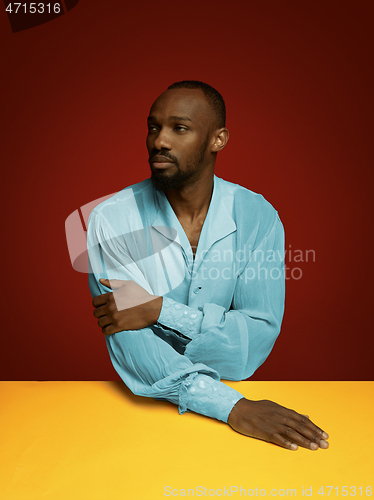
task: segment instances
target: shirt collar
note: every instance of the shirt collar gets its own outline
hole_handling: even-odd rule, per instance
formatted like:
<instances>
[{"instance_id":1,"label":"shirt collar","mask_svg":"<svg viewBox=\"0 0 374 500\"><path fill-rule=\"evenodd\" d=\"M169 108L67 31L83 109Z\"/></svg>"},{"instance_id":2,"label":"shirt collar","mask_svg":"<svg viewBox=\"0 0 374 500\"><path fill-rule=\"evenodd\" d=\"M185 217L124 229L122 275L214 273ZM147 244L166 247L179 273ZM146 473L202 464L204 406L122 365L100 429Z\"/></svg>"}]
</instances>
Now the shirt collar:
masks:
<instances>
[{"instance_id":1,"label":"shirt collar","mask_svg":"<svg viewBox=\"0 0 374 500\"><path fill-rule=\"evenodd\" d=\"M212 196L207 215L205 219L199 240L197 253L195 259L194 265L195 271L204 257L201 252L207 252L212 246L217 241L236 231L236 224L229 211L227 205L228 198L227 191L223 188L224 181L214 175L213 190ZM167 228L172 228L176 230L179 237L179 243L190 260L193 261L192 251L187 237L180 223L164 193L154 188L154 199L157 212L152 224L153 227L167 238L174 240L172 231Z\"/></svg>"}]
</instances>

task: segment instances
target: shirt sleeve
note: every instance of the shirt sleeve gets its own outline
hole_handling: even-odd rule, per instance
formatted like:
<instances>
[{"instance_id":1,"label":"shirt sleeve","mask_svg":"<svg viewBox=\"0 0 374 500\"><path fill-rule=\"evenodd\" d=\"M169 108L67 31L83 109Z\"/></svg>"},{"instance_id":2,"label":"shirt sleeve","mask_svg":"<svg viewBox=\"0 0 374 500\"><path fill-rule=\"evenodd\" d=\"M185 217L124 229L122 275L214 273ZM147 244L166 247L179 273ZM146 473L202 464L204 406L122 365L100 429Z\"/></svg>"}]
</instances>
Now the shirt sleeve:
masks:
<instances>
[{"instance_id":1,"label":"shirt sleeve","mask_svg":"<svg viewBox=\"0 0 374 500\"><path fill-rule=\"evenodd\" d=\"M279 334L284 311L285 285L284 260L284 230L278 215L269 233L252 253L244 269L237 279L231 310L227 311L223 307L213 303L206 303L201 312L164 296L158 323L177 331L192 339L186 347L185 355L193 362L201 362L217 370L222 378L233 380L242 380L251 376L254 372L267 358Z\"/></svg>"},{"instance_id":2,"label":"shirt sleeve","mask_svg":"<svg viewBox=\"0 0 374 500\"><path fill-rule=\"evenodd\" d=\"M174 330L182 334L190 339L196 339L201 332L201 328L204 315L202 311L194 309L178 302L168 297L164 296L161 311L158 319L157 324Z\"/></svg>"},{"instance_id":3,"label":"shirt sleeve","mask_svg":"<svg viewBox=\"0 0 374 500\"><path fill-rule=\"evenodd\" d=\"M180 413L190 410L227 422L228 417L234 405L243 395L222 383L218 371L200 362L194 363L187 357L178 353L166 342L153 333L151 327L138 330L130 330L118 332L105 338L109 354L113 365L120 377L134 394L168 400L179 406ZM119 238L115 238L100 215L92 212L88 223L87 240L89 259L89 285L92 297L112 291L100 283L99 278L128 280L132 280L152 293L148 284L138 267L129 258Z\"/></svg>"}]
</instances>

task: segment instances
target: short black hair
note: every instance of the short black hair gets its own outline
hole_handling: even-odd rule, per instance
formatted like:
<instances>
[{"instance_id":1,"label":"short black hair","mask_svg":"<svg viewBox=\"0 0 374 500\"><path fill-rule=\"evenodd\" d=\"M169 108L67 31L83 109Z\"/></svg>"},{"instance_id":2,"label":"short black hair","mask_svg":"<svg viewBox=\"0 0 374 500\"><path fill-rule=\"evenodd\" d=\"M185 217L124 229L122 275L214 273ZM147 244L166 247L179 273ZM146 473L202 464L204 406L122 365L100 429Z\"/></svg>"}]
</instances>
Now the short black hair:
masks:
<instances>
[{"instance_id":1,"label":"short black hair","mask_svg":"<svg viewBox=\"0 0 374 500\"><path fill-rule=\"evenodd\" d=\"M191 89L199 89L203 92L205 97L212 108L217 118L216 126L219 128L225 127L226 119L226 108L224 100L222 96L216 89L209 85L203 82L194 80L186 80L182 81L176 82L169 86L168 89L184 88Z\"/></svg>"}]
</instances>

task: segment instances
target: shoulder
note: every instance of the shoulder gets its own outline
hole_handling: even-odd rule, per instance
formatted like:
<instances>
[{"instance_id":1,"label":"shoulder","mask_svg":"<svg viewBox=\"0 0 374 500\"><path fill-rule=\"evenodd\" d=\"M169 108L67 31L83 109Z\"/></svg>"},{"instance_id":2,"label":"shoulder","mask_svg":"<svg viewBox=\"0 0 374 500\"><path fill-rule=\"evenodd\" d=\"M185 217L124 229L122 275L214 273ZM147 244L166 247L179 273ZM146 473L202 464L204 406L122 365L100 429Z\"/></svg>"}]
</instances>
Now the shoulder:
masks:
<instances>
[{"instance_id":1,"label":"shoulder","mask_svg":"<svg viewBox=\"0 0 374 500\"><path fill-rule=\"evenodd\" d=\"M105 224L116 230L121 227L121 231L127 226L141 225L141 218L140 207L152 205L154 197L153 186L150 177L141 182L129 186L100 202L93 208L90 214L90 221L95 219L96 223L100 223Z\"/></svg>"},{"instance_id":2,"label":"shoulder","mask_svg":"<svg viewBox=\"0 0 374 500\"><path fill-rule=\"evenodd\" d=\"M224 197L231 198L232 201L233 213L239 215L244 218L263 222L265 224L273 224L277 216L277 212L273 206L266 200L264 196L238 184L227 181L223 179L217 178L220 185L220 190L224 195Z\"/></svg>"},{"instance_id":3,"label":"shoulder","mask_svg":"<svg viewBox=\"0 0 374 500\"><path fill-rule=\"evenodd\" d=\"M231 209L232 216L237 226L237 230L243 233L243 237L248 236L256 231L256 239L257 243L267 236L275 226L276 222L280 221L278 213L272 205L266 200L264 196L245 187L222 179L218 179L221 193L224 193L223 198L226 199L229 206L227 208Z\"/></svg>"},{"instance_id":4,"label":"shoulder","mask_svg":"<svg viewBox=\"0 0 374 500\"><path fill-rule=\"evenodd\" d=\"M129 186L116 193L95 206L93 210L95 214L104 216L108 214L113 211L117 211L120 206L124 205L128 205L130 208L136 196L145 195L152 190L152 184L150 179L145 179L144 181Z\"/></svg>"}]
</instances>

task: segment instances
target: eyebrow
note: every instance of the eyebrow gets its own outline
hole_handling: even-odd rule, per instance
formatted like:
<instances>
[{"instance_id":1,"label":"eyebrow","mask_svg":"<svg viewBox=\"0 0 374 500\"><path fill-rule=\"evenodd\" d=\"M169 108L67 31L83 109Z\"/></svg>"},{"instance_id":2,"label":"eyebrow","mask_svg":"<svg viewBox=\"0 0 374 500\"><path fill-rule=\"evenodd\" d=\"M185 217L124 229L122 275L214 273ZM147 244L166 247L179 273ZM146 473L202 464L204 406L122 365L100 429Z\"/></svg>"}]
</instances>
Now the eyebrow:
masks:
<instances>
[{"instance_id":1,"label":"eyebrow","mask_svg":"<svg viewBox=\"0 0 374 500\"><path fill-rule=\"evenodd\" d=\"M174 121L193 121L188 117L175 116L171 116L167 118L169 119L167 120ZM157 121L155 116L149 116L148 119L150 121L154 120Z\"/></svg>"}]
</instances>

